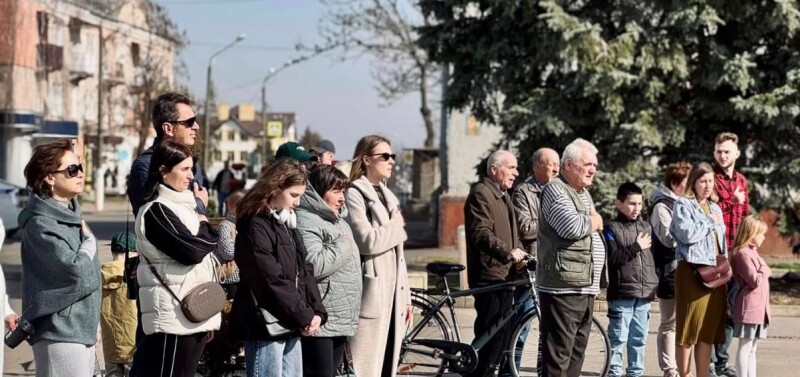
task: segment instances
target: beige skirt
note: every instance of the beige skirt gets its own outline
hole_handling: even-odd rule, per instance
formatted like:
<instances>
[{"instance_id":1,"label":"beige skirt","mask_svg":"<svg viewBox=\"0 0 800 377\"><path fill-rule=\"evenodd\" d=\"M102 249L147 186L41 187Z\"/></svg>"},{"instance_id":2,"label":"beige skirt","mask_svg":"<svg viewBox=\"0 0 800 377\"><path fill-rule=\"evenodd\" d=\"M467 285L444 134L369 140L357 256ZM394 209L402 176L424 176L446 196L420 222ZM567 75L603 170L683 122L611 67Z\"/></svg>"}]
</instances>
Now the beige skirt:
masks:
<instances>
[{"instance_id":1,"label":"beige skirt","mask_svg":"<svg viewBox=\"0 0 800 377\"><path fill-rule=\"evenodd\" d=\"M675 276L676 341L678 345L687 346L699 343L716 344L722 344L725 340L726 292L726 285L710 290L701 284L699 276L695 275L694 270L687 262L681 261L678 265Z\"/></svg>"}]
</instances>

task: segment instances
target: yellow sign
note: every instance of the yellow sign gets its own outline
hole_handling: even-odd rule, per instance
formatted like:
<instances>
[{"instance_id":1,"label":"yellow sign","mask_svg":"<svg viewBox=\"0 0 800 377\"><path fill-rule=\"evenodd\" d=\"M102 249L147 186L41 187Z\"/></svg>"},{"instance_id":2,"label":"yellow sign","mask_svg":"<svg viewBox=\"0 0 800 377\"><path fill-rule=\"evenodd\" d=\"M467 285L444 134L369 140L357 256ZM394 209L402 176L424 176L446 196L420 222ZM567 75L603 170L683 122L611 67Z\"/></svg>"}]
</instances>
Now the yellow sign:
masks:
<instances>
[{"instance_id":1,"label":"yellow sign","mask_svg":"<svg viewBox=\"0 0 800 377\"><path fill-rule=\"evenodd\" d=\"M283 122L280 120L271 120L267 122L267 137L272 138L278 138L283 136Z\"/></svg>"}]
</instances>

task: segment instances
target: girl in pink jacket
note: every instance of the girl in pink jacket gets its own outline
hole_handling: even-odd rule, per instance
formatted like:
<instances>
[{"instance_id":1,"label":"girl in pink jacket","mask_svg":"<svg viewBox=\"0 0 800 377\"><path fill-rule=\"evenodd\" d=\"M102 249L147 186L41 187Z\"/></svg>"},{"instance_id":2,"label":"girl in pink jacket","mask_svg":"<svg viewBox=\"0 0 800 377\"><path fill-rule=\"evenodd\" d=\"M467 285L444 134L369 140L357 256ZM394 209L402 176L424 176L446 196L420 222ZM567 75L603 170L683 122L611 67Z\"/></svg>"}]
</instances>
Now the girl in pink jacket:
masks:
<instances>
[{"instance_id":1,"label":"girl in pink jacket","mask_svg":"<svg viewBox=\"0 0 800 377\"><path fill-rule=\"evenodd\" d=\"M739 227L734 246L734 254L732 258L734 276L741 288L736 296L733 312L734 324L733 336L739 338L739 344L736 359L737 376L742 377L756 377L756 351L758 339L766 339L770 316L769 297L769 278L771 271L764 259L759 256L757 249L764 241L767 225L756 216L747 216Z\"/></svg>"}]
</instances>

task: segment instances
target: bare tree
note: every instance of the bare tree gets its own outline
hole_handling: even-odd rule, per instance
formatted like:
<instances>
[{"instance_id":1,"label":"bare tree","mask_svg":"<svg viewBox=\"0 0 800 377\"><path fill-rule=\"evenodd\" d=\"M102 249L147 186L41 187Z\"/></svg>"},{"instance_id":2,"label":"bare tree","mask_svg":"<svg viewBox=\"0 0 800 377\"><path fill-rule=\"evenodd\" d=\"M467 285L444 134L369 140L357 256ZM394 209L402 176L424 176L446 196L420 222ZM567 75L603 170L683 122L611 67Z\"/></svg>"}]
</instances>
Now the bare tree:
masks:
<instances>
[{"instance_id":1,"label":"bare tree","mask_svg":"<svg viewBox=\"0 0 800 377\"><path fill-rule=\"evenodd\" d=\"M418 47L416 27L427 24L414 0L319 0L328 6L330 12L321 20L320 33L328 46L340 46L342 53L339 59L344 60L354 59L365 54L371 55L377 59L373 73L378 93L385 102L392 103L410 93L418 92L420 96L420 111L426 131L425 147L433 147L435 134L431 110L428 104L432 72L436 71L436 66L430 61L426 52Z\"/></svg>"},{"instance_id":2,"label":"bare tree","mask_svg":"<svg viewBox=\"0 0 800 377\"><path fill-rule=\"evenodd\" d=\"M154 54L154 48L164 48L155 44L163 43L162 38L171 43L171 55L175 57L173 70L175 75L180 75L186 67L182 62L177 60L177 56L180 51L187 43L187 39L185 35L170 18L165 8L153 1L147 1L143 4L146 12L147 22L150 32L147 45L143 46L140 64L135 75L136 85L132 87L131 92L135 118L135 127L140 140L136 150L136 156L144 152L146 140L152 129L151 105L154 99L162 93L176 89L165 68L168 57L164 54Z\"/></svg>"}]
</instances>

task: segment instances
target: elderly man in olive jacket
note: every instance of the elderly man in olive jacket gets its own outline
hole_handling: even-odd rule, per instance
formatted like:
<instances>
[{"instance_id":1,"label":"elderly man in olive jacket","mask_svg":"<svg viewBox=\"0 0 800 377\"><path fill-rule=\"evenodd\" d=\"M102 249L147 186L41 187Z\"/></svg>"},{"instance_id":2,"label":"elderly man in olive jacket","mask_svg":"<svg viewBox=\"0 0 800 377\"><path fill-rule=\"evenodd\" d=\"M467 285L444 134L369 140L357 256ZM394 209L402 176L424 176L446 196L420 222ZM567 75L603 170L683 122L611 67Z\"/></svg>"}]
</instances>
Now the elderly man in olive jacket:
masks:
<instances>
[{"instance_id":1,"label":"elderly man in olive jacket","mask_svg":"<svg viewBox=\"0 0 800 377\"><path fill-rule=\"evenodd\" d=\"M516 158L509 151L499 150L490 155L487 162L487 177L473 186L465 204L465 215L467 246L467 262L469 286L474 287L503 282L514 278L513 263L522 261L525 253L521 248L513 206L509 191L518 175ZM481 334L500 319L512 306L513 292L508 289L475 295L475 306L477 313L474 328L475 334ZM492 376L499 370L502 351L507 344L508 327L506 327L479 351L479 364L472 376Z\"/></svg>"}]
</instances>

